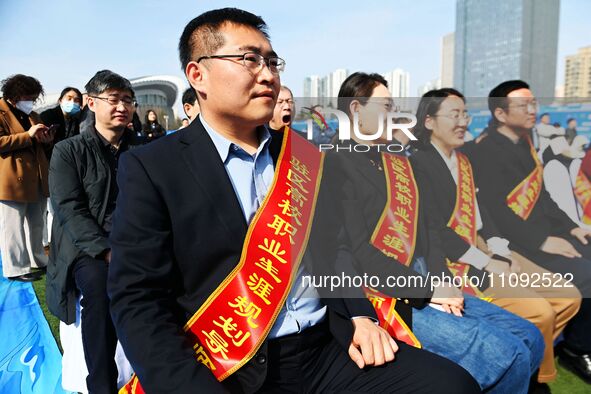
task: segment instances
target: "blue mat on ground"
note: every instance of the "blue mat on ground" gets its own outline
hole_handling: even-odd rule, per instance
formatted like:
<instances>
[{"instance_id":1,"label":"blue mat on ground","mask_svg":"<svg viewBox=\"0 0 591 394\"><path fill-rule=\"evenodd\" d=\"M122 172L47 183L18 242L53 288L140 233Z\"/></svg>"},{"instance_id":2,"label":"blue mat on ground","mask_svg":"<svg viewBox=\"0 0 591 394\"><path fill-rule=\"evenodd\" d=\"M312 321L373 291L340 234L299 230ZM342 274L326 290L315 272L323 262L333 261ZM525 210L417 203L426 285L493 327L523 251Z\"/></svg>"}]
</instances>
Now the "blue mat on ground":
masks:
<instances>
[{"instance_id":1,"label":"blue mat on ground","mask_svg":"<svg viewBox=\"0 0 591 394\"><path fill-rule=\"evenodd\" d=\"M0 275L0 394L70 394L61 388L62 357L38 302L34 289L30 283L10 281Z\"/></svg>"}]
</instances>

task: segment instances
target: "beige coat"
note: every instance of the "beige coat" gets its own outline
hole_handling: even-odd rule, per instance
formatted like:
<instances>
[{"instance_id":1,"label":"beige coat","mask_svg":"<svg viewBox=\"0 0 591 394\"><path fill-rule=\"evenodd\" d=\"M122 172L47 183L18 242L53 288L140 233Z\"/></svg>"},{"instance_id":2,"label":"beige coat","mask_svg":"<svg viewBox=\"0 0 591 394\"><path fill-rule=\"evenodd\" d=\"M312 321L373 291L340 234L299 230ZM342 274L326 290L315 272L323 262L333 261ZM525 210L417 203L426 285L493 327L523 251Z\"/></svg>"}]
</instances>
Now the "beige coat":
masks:
<instances>
[{"instance_id":1,"label":"beige coat","mask_svg":"<svg viewBox=\"0 0 591 394\"><path fill-rule=\"evenodd\" d=\"M44 197L49 197L48 186L48 164L46 155L42 144L32 139L11 111L6 101L2 98L0 102L0 200L23 202L34 202L38 201L41 193ZM37 114L33 113L29 116L32 125L40 122Z\"/></svg>"}]
</instances>

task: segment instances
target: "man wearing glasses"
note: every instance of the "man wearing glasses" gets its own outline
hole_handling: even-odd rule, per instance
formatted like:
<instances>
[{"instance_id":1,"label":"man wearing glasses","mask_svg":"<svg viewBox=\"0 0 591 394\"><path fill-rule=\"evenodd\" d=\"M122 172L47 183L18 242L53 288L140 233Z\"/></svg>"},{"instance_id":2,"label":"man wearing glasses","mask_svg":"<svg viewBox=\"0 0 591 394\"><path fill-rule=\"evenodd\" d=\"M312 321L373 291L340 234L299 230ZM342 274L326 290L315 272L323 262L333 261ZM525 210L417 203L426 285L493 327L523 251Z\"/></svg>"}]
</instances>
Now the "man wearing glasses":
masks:
<instances>
[{"instance_id":1,"label":"man wearing glasses","mask_svg":"<svg viewBox=\"0 0 591 394\"><path fill-rule=\"evenodd\" d=\"M534 96L527 83L519 80L502 82L490 92L488 102L492 120L485 132L488 136L475 146L471 155L477 185L479 189L479 199L494 216L495 222L503 236L510 241L512 249L549 271L560 274L578 288L583 297L580 310L564 329L564 340L559 349L559 358L584 379L591 383L591 297L591 246L589 242L591 231L578 226L557 205L546 190L543 180L543 169L531 140L531 131L535 124L538 107ZM556 282L552 279L552 283L539 285L548 288Z\"/></svg>"},{"instance_id":2,"label":"man wearing glasses","mask_svg":"<svg viewBox=\"0 0 591 394\"><path fill-rule=\"evenodd\" d=\"M125 126L131 121L135 108L134 92L128 80L109 70L104 70L96 73L85 87L88 94L88 107L94 114L95 121L86 125L81 134L56 144L50 165L49 177L51 202L55 210L54 228L47 281L47 301L50 311L68 325L76 321L76 305L80 294L82 335L85 359L88 370L87 385L89 393L114 393L117 389L117 368L114 361L117 339L109 311L109 304L106 290L108 265L111 259L111 249L108 242L118 191L116 178L119 156L135 144L135 134Z\"/></svg>"},{"instance_id":3,"label":"man wearing glasses","mask_svg":"<svg viewBox=\"0 0 591 394\"><path fill-rule=\"evenodd\" d=\"M294 166L284 173L290 156L278 160L282 139L294 138L289 133L271 134L264 125L271 119L280 88L280 73L286 63L273 52L262 18L241 10L229 8L206 12L188 23L178 45L183 71L198 95L201 113L187 128L123 156L119 174L120 193L110 240L113 252L108 284L113 319L124 350L139 379L128 386L129 392L165 393L278 392L330 392L371 390L389 392L429 391L474 392L477 386L465 371L429 353L402 344L392 363L397 346L391 338L367 316L376 316L369 300L320 299L316 289L302 281L304 269L297 269L295 249L299 241L294 232L294 245L290 253L287 225L280 236L267 238L266 214L281 206L294 215L289 198L279 201L272 200L288 179L298 183L294 171L304 171ZM243 260L240 255L252 253L258 257ZM296 188L287 188L294 202ZM442 388L437 380L445 375L446 381ZM356 347L351 345L352 338L362 343ZM276 181L291 172L283 182ZM235 295L223 298L235 289Z\"/></svg>"}]
</instances>

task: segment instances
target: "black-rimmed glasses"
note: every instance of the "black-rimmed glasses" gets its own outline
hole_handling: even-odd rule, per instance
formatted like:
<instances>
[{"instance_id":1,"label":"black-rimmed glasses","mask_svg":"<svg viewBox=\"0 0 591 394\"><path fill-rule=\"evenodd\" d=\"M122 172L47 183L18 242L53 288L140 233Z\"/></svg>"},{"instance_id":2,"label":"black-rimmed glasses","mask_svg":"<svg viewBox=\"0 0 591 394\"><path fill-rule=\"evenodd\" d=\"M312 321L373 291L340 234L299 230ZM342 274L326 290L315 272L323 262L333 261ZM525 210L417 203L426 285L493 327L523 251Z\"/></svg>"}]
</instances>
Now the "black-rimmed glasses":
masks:
<instances>
[{"instance_id":1,"label":"black-rimmed glasses","mask_svg":"<svg viewBox=\"0 0 591 394\"><path fill-rule=\"evenodd\" d=\"M278 74L285 70L285 60L275 56L265 57L260 54L253 52L247 52L241 55L218 55L202 56L197 61L198 64L201 60L212 59L237 58L242 59L243 66L255 74L259 72L264 64L266 64L270 71L274 74Z\"/></svg>"}]
</instances>

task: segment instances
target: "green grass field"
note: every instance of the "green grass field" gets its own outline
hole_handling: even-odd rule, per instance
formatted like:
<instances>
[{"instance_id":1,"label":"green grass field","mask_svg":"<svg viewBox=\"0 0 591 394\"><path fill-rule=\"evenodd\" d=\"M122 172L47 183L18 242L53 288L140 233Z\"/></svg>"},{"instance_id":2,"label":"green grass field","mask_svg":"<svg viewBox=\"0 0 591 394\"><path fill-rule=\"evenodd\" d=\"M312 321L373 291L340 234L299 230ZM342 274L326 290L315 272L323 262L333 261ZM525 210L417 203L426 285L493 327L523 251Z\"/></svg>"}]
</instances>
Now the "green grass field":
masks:
<instances>
[{"instance_id":1,"label":"green grass field","mask_svg":"<svg viewBox=\"0 0 591 394\"><path fill-rule=\"evenodd\" d=\"M591 385L588 385L577 377L576 375L558 365L558 369L559 371L557 380L550 385L553 394L589 394L591 391ZM47 308L45 299L45 280L41 280L32 283L44 314L61 351L61 346L59 342L59 320L50 313Z\"/></svg>"}]
</instances>

